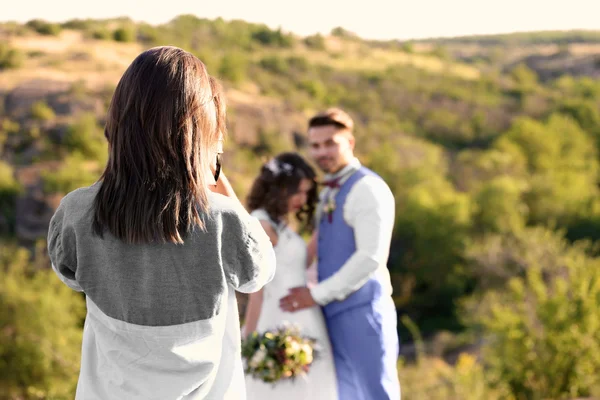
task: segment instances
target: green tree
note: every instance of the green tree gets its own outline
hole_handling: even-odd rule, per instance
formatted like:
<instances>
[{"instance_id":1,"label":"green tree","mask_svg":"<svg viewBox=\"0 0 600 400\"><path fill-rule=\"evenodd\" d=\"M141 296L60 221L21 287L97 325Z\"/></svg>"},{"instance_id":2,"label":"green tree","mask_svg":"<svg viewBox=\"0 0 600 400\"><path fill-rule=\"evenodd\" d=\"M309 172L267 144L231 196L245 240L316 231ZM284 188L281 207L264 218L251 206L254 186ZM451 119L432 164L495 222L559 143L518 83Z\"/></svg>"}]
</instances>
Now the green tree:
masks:
<instances>
[{"instance_id":1,"label":"green tree","mask_svg":"<svg viewBox=\"0 0 600 400\"><path fill-rule=\"evenodd\" d=\"M420 314L418 321L423 330L428 333L433 329L438 329L442 326L455 329L458 327L455 314L454 301L464 295L470 286L470 277L463 265L464 254L469 241L469 233L471 226L472 204L467 194L457 192L450 183L442 177L430 176L427 180L408 190L406 195L396 199L402 205L398 207L395 232L395 241L402 246L400 258L400 271L405 275L405 279L415 280L415 289L411 303L405 308L409 311ZM427 322L428 317L432 322Z\"/></svg>"},{"instance_id":2,"label":"green tree","mask_svg":"<svg viewBox=\"0 0 600 400\"><path fill-rule=\"evenodd\" d=\"M533 90L536 86L538 81L538 77L535 71L534 71L525 64L521 63L516 66L510 71L510 76L516 85L521 89L525 91L529 91Z\"/></svg>"},{"instance_id":3,"label":"green tree","mask_svg":"<svg viewBox=\"0 0 600 400\"><path fill-rule=\"evenodd\" d=\"M594 101L577 99L568 99L559 106L558 111L567 115L577 121L581 128L592 136L596 141L600 148L600 112L598 106Z\"/></svg>"},{"instance_id":4,"label":"green tree","mask_svg":"<svg viewBox=\"0 0 600 400\"><path fill-rule=\"evenodd\" d=\"M458 189L466 191L478 191L480 186L493 179L499 177L507 176L516 178L521 180L527 178L526 158L518 151L502 151L493 148L488 150L464 150L459 153L450 172L454 183Z\"/></svg>"},{"instance_id":5,"label":"green tree","mask_svg":"<svg viewBox=\"0 0 600 400\"><path fill-rule=\"evenodd\" d=\"M516 120L510 130L495 143L494 148L525 158L529 176L529 190L524 194L530 211L530 221L536 223L567 222L576 216L587 211L592 201L598 194L597 181L600 168L597 156L597 151L594 141L571 119L562 115L553 115L544 123L526 118Z\"/></svg>"},{"instance_id":6,"label":"green tree","mask_svg":"<svg viewBox=\"0 0 600 400\"><path fill-rule=\"evenodd\" d=\"M474 222L474 227L477 232L484 232L489 231L494 232L505 233L517 231L523 229L526 223L528 210L523 198L523 193L526 188L526 182L517 180L509 177L498 177L483 184L475 195L474 200L476 205L476 209L473 216Z\"/></svg>"}]
</instances>

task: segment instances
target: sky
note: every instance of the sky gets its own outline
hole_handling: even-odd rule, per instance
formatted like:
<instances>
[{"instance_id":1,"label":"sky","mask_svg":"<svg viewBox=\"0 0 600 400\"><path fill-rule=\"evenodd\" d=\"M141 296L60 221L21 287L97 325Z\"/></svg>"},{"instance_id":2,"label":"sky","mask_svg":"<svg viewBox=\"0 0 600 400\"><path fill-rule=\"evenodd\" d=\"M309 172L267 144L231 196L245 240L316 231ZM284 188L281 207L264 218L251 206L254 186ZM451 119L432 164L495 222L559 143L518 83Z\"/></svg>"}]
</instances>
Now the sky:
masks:
<instances>
[{"instance_id":1,"label":"sky","mask_svg":"<svg viewBox=\"0 0 600 400\"><path fill-rule=\"evenodd\" d=\"M180 14L193 14L202 18L242 19L251 22L264 23L273 28L280 27L284 30L305 36L319 32L328 33L332 28L340 26L367 39L408 39L547 30L600 29L600 0L365 0L234 0L169 0L165 1L149 0L144 1L134 0L0 0L0 22L15 21L24 22L36 18L59 22L74 18L106 18L126 16L136 21L143 21L153 24L165 23Z\"/></svg>"}]
</instances>

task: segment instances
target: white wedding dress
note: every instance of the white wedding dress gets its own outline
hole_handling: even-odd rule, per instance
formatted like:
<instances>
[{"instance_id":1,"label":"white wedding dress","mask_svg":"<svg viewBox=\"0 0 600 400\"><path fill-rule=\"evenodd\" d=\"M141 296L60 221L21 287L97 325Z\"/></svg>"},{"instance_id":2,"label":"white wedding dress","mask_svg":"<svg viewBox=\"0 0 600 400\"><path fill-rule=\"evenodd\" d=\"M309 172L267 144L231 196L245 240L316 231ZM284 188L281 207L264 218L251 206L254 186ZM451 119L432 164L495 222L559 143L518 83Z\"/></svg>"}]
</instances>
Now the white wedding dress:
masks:
<instances>
[{"instance_id":1,"label":"white wedding dress","mask_svg":"<svg viewBox=\"0 0 600 400\"><path fill-rule=\"evenodd\" d=\"M302 334L315 338L319 347L319 354L311 366L308 374L293 381L288 379L277 382L273 384L263 382L248 375L246 377L247 400L268 400L272 399L295 400L317 399L322 400L337 400L337 385L333 358L324 318L320 307L314 307L291 313L280 310L279 300L288 294L288 289L307 285L307 246L303 239L289 227L275 224L264 210L255 210L251 214L261 220L269 221L278 234L278 241L275 247L275 252L277 259L277 269L273 280L264 287L262 307L257 325L257 332L275 329L285 321L298 326Z\"/></svg>"}]
</instances>

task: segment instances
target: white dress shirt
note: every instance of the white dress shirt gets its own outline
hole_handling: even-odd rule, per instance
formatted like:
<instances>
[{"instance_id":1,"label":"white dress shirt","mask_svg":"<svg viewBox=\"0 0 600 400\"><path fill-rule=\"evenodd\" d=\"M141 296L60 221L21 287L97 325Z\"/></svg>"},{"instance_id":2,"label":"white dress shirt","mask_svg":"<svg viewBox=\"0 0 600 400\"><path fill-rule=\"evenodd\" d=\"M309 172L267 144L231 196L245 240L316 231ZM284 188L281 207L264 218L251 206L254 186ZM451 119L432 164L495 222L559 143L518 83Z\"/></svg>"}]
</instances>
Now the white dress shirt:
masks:
<instances>
[{"instance_id":1,"label":"white dress shirt","mask_svg":"<svg viewBox=\"0 0 600 400\"><path fill-rule=\"evenodd\" d=\"M395 217L395 202L393 194L388 186L382 179L372 176L365 176L354 184L347 196L343 208L343 216L346 223L353 228L355 237L356 251L337 272L327 279L310 288L313 299L320 305L325 305L332 301L341 301L360 288L375 274L379 275L380 280L386 284L385 290L391 295L392 287L387 264ZM325 176L326 180L339 178L342 185L361 165L356 157L351 163L335 174ZM317 213L318 222L326 200L337 193L338 189L326 188L321 194L321 198Z\"/></svg>"}]
</instances>

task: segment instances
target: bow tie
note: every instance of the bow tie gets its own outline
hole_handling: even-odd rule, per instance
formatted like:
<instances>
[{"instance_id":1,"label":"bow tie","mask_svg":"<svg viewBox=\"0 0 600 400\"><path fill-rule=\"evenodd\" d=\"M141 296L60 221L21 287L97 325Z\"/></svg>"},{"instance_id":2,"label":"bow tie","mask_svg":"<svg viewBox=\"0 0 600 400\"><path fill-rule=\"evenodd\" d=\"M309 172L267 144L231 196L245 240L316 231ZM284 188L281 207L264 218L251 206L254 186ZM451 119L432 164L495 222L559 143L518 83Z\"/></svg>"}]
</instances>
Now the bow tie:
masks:
<instances>
[{"instance_id":1,"label":"bow tie","mask_svg":"<svg viewBox=\"0 0 600 400\"><path fill-rule=\"evenodd\" d=\"M328 187L331 188L339 188L340 186L340 182L339 184L340 179L338 178L336 179L334 179L322 182L323 185Z\"/></svg>"}]
</instances>

